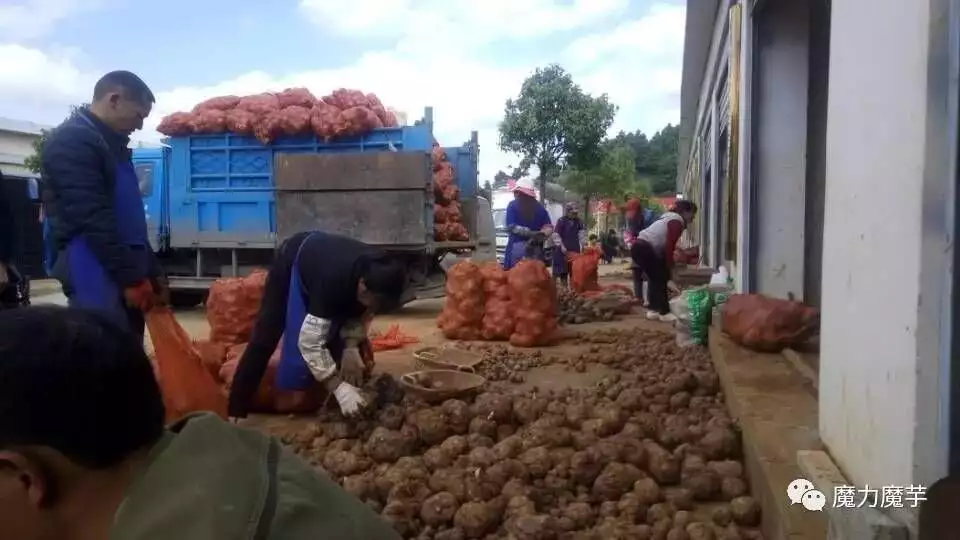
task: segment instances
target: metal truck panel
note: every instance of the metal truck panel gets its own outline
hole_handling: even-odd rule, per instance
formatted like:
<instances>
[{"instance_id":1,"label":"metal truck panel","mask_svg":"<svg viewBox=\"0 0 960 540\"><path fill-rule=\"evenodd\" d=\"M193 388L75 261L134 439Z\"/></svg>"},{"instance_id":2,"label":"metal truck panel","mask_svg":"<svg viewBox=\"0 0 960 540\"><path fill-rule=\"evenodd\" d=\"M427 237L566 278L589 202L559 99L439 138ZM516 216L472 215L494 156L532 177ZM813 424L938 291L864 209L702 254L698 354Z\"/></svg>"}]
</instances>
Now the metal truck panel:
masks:
<instances>
[{"instance_id":1,"label":"metal truck panel","mask_svg":"<svg viewBox=\"0 0 960 540\"><path fill-rule=\"evenodd\" d=\"M277 154L275 166L275 174L278 224L277 233L279 242L301 231L317 229L339 232L371 244L398 247L422 247L432 239L432 217L428 218L432 209L431 165L429 153L420 151L340 154L334 157L321 154L309 155Z\"/></svg>"},{"instance_id":2,"label":"metal truck panel","mask_svg":"<svg viewBox=\"0 0 960 540\"><path fill-rule=\"evenodd\" d=\"M162 239L165 233L165 225L167 221L167 207L166 203L167 191L167 185L165 181L167 170L167 165L163 148L149 148L147 149L138 149L134 155L134 166L137 176L146 215L149 240L153 249L158 251L163 245Z\"/></svg>"},{"instance_id":3,"label":"metal truck panel","mask_svg":"<svg viewBox=\"0 0 960 540\"><path fill-rule=\"evenodd\" d=\"M474 130L469 141L460 147L448 147L443 149L446 153L448 159L455 168L456 176L456 181L460 190L461 197L465 199L471 199L477 196L479 185L479 175L478 162L479 154L478 133Z\"/></svg>"},{"instance_id":4,"label":"metal truck panel","mask_svg":"<svg viewBox=\"0 0 960 540\"><path fill-rule=\"evenodd\" d=\"M232 134L198 135L170 138L169 199L169 242L171 247L273 247L277 239L276 200L273 163L279 154L323 154L414 150L428 153L432 146L432 110L427 107L424 119L412 126L378 129L364 136L325 142L315 137L283 137L269 145L263 145L254 138Z\"/></svg>"}]
</instances>

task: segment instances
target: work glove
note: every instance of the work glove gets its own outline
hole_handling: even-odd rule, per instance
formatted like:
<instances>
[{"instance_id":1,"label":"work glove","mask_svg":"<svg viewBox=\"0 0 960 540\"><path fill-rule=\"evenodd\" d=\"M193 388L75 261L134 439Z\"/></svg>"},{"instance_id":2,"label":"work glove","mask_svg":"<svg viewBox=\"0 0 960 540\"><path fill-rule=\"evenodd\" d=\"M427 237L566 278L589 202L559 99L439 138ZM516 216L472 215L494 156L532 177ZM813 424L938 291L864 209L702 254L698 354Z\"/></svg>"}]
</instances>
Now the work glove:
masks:
<instances>
[{"instance_id":1,"label":"work glove","mask_svg":"<svg viewBox=\"0 0 960 540\"><path fill-rule=\"evenodd\" d=\"M518 235L527 237L531 235L531 229L525 226L515 225L512 229L513 233Z\"/></svg>"},{"instance_id":2,"label":"work glove","mask_svg":"<svg viewBox=\"0 0 960 540\"><path fill-rule=\"evenodd\" d=\"M333 393L339 405L342 414L347 417L353 416L357 414L366 406L366 402L361 395L358 388L346 382L342 382L334 389Z\"/></svg>"},{"instance_id":3,"label":"work glove","mask_svg":"<svg viewBox=\"0 0 960 540\"><path fill-rule=\"evenodd\" d=\"M126 288L123 292L126 303L129 307L138 309L144 312L150 311L154 307L155 297L153 286L149 280L143 280L134 285Z\"/></svg>"},{"instance_id":4,"label":"work glove","mask_svg":"<svg viewBox=\"0 0 960 540\"><path fill-rule=\"evenodd\" d=\"M341 360L339 375L341 380L352 385L359 386L363 383L364 367L364 363L358 347L351 347L344 350Z\"/></svg>"}]
</instances>

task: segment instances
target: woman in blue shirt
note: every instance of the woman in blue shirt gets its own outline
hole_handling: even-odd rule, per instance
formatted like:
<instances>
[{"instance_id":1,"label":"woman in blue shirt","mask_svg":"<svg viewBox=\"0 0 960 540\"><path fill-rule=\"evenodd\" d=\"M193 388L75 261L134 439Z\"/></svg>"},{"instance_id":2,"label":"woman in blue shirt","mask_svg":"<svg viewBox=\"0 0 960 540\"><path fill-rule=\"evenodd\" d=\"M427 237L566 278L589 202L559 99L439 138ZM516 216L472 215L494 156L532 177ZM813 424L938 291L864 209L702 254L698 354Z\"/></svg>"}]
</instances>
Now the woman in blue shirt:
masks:
<instances>
[{"instance_id":1,"label":"woman in blue shirt","mask_svg":"<svg viewBox=\"0 0 960 540\"><path fill-rule=\"evenodd\" d=\"M536 198L536 192L532 179L524 178L517 181L512 189L515 199L508 204L506 211L506 225L509 235L504 258L504 268L509 270L519 261L527 257L527 248L532 247L531 242L542 246L543 241L552 234L552 224L550 216L545 208Z\"/></svg>"}]
</instances>

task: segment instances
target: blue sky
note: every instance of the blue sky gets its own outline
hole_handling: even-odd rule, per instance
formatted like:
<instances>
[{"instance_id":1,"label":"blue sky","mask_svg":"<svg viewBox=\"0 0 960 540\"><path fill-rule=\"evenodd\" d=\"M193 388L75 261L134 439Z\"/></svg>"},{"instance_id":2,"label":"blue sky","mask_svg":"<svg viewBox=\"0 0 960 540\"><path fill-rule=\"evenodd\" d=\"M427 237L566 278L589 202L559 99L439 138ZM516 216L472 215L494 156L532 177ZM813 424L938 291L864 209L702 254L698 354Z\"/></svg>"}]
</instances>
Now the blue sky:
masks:
<instances>
[{"instance_id":1,"label":"blue sky","mask_svg":"<svg viewBox=\"0 0 960 540\"><path fill-rule=\"evenodd\" d=\"M678 0L490 0L480 3L457 0L370 0L350 4L335 0L289 0L270 3L247 0L169 0L162 3L131 0L0 0L0 116L51 124L62 118L70 104L86 100L98 75L113 69L130 69L145 79L159 97L156 109L139 138L151 142L158 138L153 128L163 114L190 107L199 100L222 93L250 93L305 85L319 95L341 85L378 93L385 103L406 112L410 120L419 118L425 105L435 106L436 136L446 146L466 141L472 129L481 132L481 179L519 160L496 149L496 129L506 98L515 95L523 78L535 68L554 61L563 65L588 92L609 94L620 107L614 129L653 131L678 119L683 35L683 2Z\"/></svg>"}]
</instances>

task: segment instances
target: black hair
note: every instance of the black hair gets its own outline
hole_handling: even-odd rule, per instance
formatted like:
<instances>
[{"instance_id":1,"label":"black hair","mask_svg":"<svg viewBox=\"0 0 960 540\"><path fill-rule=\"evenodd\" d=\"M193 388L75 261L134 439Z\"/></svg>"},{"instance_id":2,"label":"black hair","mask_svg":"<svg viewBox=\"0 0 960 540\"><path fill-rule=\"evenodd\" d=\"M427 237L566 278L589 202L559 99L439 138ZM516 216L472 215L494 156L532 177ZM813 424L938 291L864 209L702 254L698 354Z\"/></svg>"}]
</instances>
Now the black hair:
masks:
<instances>
[{"instance_id":1,"label":"black hair","mask_svg":"<svg viewBox=\"0 0 960 540\"><path fill-rule=\"evenodd\" d=\"M370 259L363 272L362 279L367 290L379 298L379 310L383 311L398 307L399 303L407 284L407 273L405 264L397 258L384 255L376 257Z\"/></svg>"},{"instance_id":2,"label":"black hair","mask_svg":"<svg viewBox=\"0 0 960 540\"><path fill-rule=\"evenodd\" d=\"M147 105L155 103L156 99L153 93L143 80L132 72L120 70L110 72L106 74L95 84L93 98L94 102L98 101L103 98L108 94L114 92L123 92L125 96L138 102Z\"/></svg>"},{"instance_id":3,"label":"black hair","mask_svg":"<svg viewBox=\"0 0 960 540\"><path fill-rule=\"evenodd\" d=\"M590 234L588 238L591 241L596 241L598 238L596 234Z\"/></svg>"},{"instance_id":4,"label":"black hair","mask_svg":"<svg viewBox=\"0 0 960 540\"><path fill-rule=\"evenodd\" d=\"M100 315L80 310L50 306L18 308L0 311L0 449L35 446L52 448L80 466L92 469L105 469L117 465L136 451L155 443L163 435L165 410L159 387L141 342L131 334L115 326Z\"/></svg>"},{"instance_id":5,"label":"black hair","mask_svg":"<svg viewBox=\"0 0 960 540\"><path fill-rule=\"evenodd\" d=\"M697 213L697 206L694 202L687 200L680 199L676 201L673 208L674 212L679 213L689 212L693 213Z\"/></svg>"}]
</instances>

